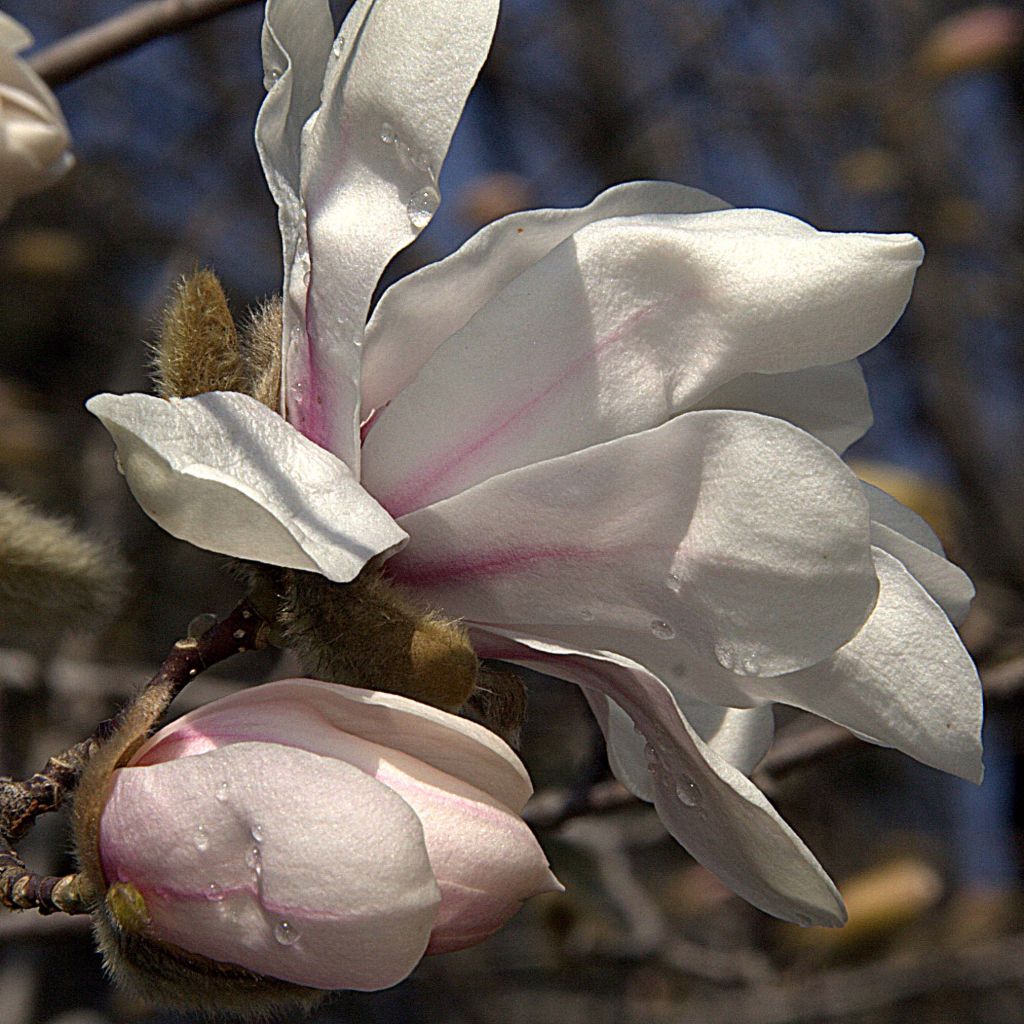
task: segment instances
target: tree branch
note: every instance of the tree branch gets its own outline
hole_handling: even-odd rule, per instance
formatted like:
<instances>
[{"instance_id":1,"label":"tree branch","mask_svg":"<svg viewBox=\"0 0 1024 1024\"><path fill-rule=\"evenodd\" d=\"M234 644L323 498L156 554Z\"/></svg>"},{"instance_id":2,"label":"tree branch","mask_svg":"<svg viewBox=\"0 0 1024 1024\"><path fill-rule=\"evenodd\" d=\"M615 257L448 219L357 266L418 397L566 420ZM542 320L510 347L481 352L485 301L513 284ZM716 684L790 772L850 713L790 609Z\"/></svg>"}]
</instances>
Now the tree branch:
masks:
<instances>
[{"instance_id":1,"label":"tree branch","mask_svg":"<svg viewBox=\"0 0 1024 1024\"><path fill-rule=\"evenodd\" d=\"M107 737L111 737L140 699L153 701L154 721L161 717L176 695L202 671L232 655L263 646L267 623L246 598L227 617L199 636L177 641L157 672L136 697L110 719L100 724L91 736L49 760L43 770L27 780L0 779L0 905L13 909L38 909L44 913L88 914L90 905L80 889L79 876L41 876L29 871L9 845L31 829L39 815L57 810L76 785L89 760Z\"/></svg>"},{"instance_id":2,"label":"tree branch","mask_svg":"<svg viewBox=\"0 0 1024 1024\"><path fill-rule=\"evenodd\" d=\"M156 38L182 31L249 3L254 0L147 0L133 6L121 13L62 39L29 58L30 66L52 87L64 84L100 64L138 48Z\"/></svg>"}]
</instances>

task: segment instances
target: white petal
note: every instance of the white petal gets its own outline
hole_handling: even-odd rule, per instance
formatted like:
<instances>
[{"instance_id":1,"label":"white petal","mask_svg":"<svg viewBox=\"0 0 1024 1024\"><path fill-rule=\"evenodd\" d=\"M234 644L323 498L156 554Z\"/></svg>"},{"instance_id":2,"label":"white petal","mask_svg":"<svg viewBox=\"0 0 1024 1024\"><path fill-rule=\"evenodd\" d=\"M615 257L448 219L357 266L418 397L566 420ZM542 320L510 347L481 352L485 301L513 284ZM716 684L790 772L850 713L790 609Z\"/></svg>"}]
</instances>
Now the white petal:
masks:
<instances>
[{"instance_id":1,"label":"white petal","mask_svg":"<svg viewBox=\"0 0 1024 1024\"><path fill-rule=\"evenodd\" d=\"M17 199L45 188L70 168L74 161L69 151L70 137L60 106L48 87L26 61L16 56L16 52L31 44L33 38L18 22L5 14L0 21L0 218L4 217Z\"/></svg>"},{"instance_id":2,"label":"white petal","mask_svg":"<svg viewBox=\"0 0 1024 1024\"><path fill-rule=\"evenodd\" d=\"M746 777L703 743L685 721L665 684L639 666L610 654L586 654L521 634L491 629L474 637L482 654L534 668L603 693L619 704L643 733L650 748L652 792L657 812L673 836L697 859L758 908L789 921L833 925L844 923L845 913L840 896L811 853Z\"/></svg>"},{"instance_id":3,"label":"white petal","mask_svg":"<svg viewBox=\"0 0 1024 1024\"><path fill-rule=\"evenodd\" d=\"M693 405L693 409L732 409L753 411L786 420L806 431L840 453L866 433L873 420L866 384L859 364L854 360L830 365L810 367L786 373L770 374L753 373L739 376L713 391Z\"/></svg>"},{"instance_id":4,"label":"white petal","mask_svg":"<svg viewBox=\"0 0 1024 1024\"><path fill-rule=\"evenodd\" d=\"M497 473L658 425L737 376L752 372L777 373L848 360L880 341L903 311L922 252L913 237L821 233L792 218L763 210L722 210L703 214L638 216L607 219L586 225L514 279L434 354L415 380L381 412L364 442L364 484L396 516L452 495Z\"/></svg>"},{"instance_id":5,"label":"white petal","mask_svg":"<svg viewBox=\"0 0 1024 1024\"><path fill-rule=\"evenodd\" d=\"M9 15L0 10L0 46L16 54L31 45L33 41L33 37L24 26Z\"/></svg>"},{"instance_id":6,"label":"white petal","mask_svg":"<svg viewBox=\"0 0 1024 1024\"><path fill-rule=\"evenodd\" d=\"M606 218L649 213L695 213L728 208L728 204L700 190L668 182L646 181L615 185L581 208L532 210L509 215L482 228L454 253L401 279L384 293L367 326L363 360L363 415L388 403L416 377L424 363L446 339L462 328L474 314L513 279L586 224Z\"/></svg>"},{"instance_id":7,"label":"white petal","mask_svg":"<svg viewBox=\"0 0 1024 1024\"><path fill-rule=\"evenodd\" d=\"M300 197L305 205L308 254L298 249L286 281L284 394L289 418L304 433L329 448L358 472L359 346L372 292L393 254L413 240L429 220L439 200L437 177L465 100L490 47L499 0L387 0L361 0L352 6L327 63L322 105L303 130Z\"/></svg>"},{"instance_id":8,"label":"white petal","mask_svg":"<svg viewBox=\"0 0 1024 1024\"><path fill-rule=\"evenodd\" d=\"M681 713L702 741L719 756L746 775L750 774L770 748L774 734L774 715L769 704L750 708L732 708L720 707L693 700L683 700L675 695ZM653 802L653 786L644 736L637 731L631 718L610 698L591 690L584 690L585 696L601 726L606 740L609 762L614 775L638 798Z\"/></svg>"},{"instance_id":9,"label":"white petal","mask_svg":"<svg viewBox=\"0 0 1024 1024\"><path fill-rule=\"evenodd\" d=\"M269 741L298 747L333 757L347 734L401 751L477 788L518 813L532 794L530 779L518 756L498 737L478 724L401 696L308 679L290 679L250 687L192 711L160 730L135 754L132 764L149 764L208 750L225 736Z\"/></svg>"},{"instance_id":10,"label":"white petal","mask_svg":"<svg viewBox=\"0 0 1024 1024\"><path fill-rule=\"evenodd\" d=\"M872 543L897 558L943 609L955 625L961 623L966 616L975 592L971 579L958 567L946 559L939 540L922 518L882 490L867 483L862 483L871 511L871 531Z\"/></svg>"},{"instance_id":11,"label":"white petal","mask_svg":"<svg viewBox=\"0 0 1024 1024\"><path fill-rule=\"evenodd\" d=\"M876 609L856 637L829 660L799 673L761 681L763 694L771 699L800 707L838 723L870 741L898 749L929 765L980 783L982 772L980 733L982 718L982 694L975 667L946 616L898 560L875 548L874 556L881 587Z\"/></svg>"},{"instance_id":12,"label":"white petal","mask_svg":"<svg viewBox=\"0 0 1024 1024\"><path fill-rule=\"evenodd\" d=\"M262 36L264 83L269 90L256 120L256 144L267 181L278 207L283 250L283 287L287 330L302 333L306 286L304 276L309 267L306 215L302 195L302 133L306 122L320 106L323 83L335 31L328 0L268 0ZM344 352L338 360L344 364Z\"/></svg>"},{"instance_id":13,"label":"white petal","mask_svg":"<svg viewBox=\"0 0 1024 1024\"><path fill-rule=\"evenodd\" d=\"M770 705L747 708L722 707L694 700L682 700L676 699L682 713L699 737L717 754L746 775L750 775L768 751L774 737L774 714Z\"/></svg>"},{"instance_id":14,"label":"white petal","mask_svg":"<svg viewBox=\"0 0 1024 1024\"><path fill-rule=\"evenodd\" d=\"M665 679L671 678L679 655L677 636L704 657L748 674L773 675L817 664L854 635L872 608L878 587L869 553L867 506L856 480L831 449L780 420L744 412L688 412L656 429L504 474L461 494L403 517L401 522L412 538L408 547L388 562L389 573L447 612L478 623L514 624L583 649L611 649L643 663Z\"/></svg>"},{"instance_id":15,"label":"white petal","mask_svg":"<svg viewBox=\"0 0 1024 1024\"><path fill-rule=\"evenodd\" d=\"M425 950L440 900L418 818L403 799L356 767L300 750L266 743L238 743L202 755L118 771L102 818L100 844L107 881L130 881L143 893L156 935L194 953L315 988L373 990L396 984L410 972Z\"/></svg>"},{"instance_id":16,"label":"white petal","mask_svg":"<svg viewBox=\"0 0 1024 1024\"><path fill-rule=\"evenodd\" d=\"M166 400L140 394L95 396L86 407L103 422L117 444L119 461L131 490L146 513L171 534L205 549L267 563L314 571L339 582L351 581L371 557L400 547L407 536L354 479L347 467L254 399L236 392L213 392L190 398Z\"/></svg>"}]
</instances>

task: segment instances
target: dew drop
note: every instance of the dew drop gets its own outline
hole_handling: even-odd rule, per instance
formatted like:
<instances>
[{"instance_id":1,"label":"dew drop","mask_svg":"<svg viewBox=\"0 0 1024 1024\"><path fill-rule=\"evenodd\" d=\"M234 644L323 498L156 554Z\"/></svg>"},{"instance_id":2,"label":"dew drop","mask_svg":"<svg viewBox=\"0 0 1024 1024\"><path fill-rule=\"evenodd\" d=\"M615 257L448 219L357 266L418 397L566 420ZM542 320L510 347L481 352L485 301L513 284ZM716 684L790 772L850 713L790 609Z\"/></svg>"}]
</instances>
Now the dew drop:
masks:
<instances>
[{"instance_id":1,"label":"dew drop","mask_svg":"<svg viewBox=\"0 0 1024 1024\"><path fill-rule=\"evenodd\" d=\"M246 866L259 875L262 870L262 859L259 847L253 846L246 852L245 859Z\"/></svg>"},{"instance_id":2,"label":"dew drop","mask_svg":"<svg viewBox=\"0 0 1024 1024\"><path fill-rule=\"evenodd\" d=\"M595 617L593 611L586 609L581 609L579 613L581 619L586 622L590 622L594 620Z\"/></svg>"},{"instance_id":3,"label":"dew drop","mask_svg":"<svg viewBox=\"0 0 1024 1024\"><path fill-rule=\"evenodd\" d=\"M282 920L275 925L274 932L275 940L280 944L286 946L292 945L299 940L299 934L295 928L287 920Z\"/></svg>"},{"instance_id":4,"label":"dew drop","mask_svg":"<svg viewBox=\"0 0 1024 1024\"><path fill-rule=\"evenodd\" d=\"M217 800L223 803L228 799L229 789L229 782L226 780L222 780L218 786L215 795Z\"/></svg>"},{"instance_id":5,"label":"dew drop","mask_svg":"<svg viewBox=\"0 0 1024 1024\"><path fill-rule=\"evenodd\" d=\"M674 593L679 593L682 585L682 579L680 573L672 572L666 577L665 584L668 589Z\"/></svg>"},{"instance_id":6,"label":"dew drop","mask_svg":"<svg viewBox=\"0 0 1024 1024\"><path fill-rule=\"evenodd\" d=\"M224 901L224 895L223 890L220 885L215 882L210 882L207 887L206 892L206 896L209 901L218 903Z\"/></svg>"},{"instance_id":7,"label":"dew drop","mask_svg":"<svg viewBox=\"0 0 1024 1024\"><path fill-rule=\"evenodd\" d=\"M440 196L436 189L430 185L417 191L410 196L406 207L408 216L412 227L418 230L423 228L428 224L440 203Z\"/></svg>"},{"instance_id":8,"label":"dew drop","mask_svg":"<svg viewBox=\"0 0 1024 1024\"><path fill-rule=\"evenodd\" d=\"M191 639L198 639L208 632L217 622L217 616L211 613L201 613L193 618L189 623L187 629L187 636Z\"/></svg>"},{"instance_id":9,"label":"dew drop","mask_svg":"<svg viewBox=\"0 0 1024 1024\"><path fill-rule=\"evenodd\" d=\"M311 270L307 268L304 271L302 275L302 280L305 287L308 288L311 282Z\"/></svg>"},{"instance_id":10,"label":"dew drop","mask_svg":"<svg viewBox=\"0 0 1024 1024\"><path fill-rule=\"evenodd\" d=\"M651 633L657 638L667 640L673 639L676 635L676 629L665 620L651 620L650 627Z\"/></svg>"},{"instance_id":11,"label":"dew drop","mask_svg":"<svg viewBox=\"0 0 1024 1024\"><path fill-rule=\"evenodd\" d=\"M335 58L339 58L343 53L345 45L345 40L344 36L339 35L336 39L332 46L332 53Z\"/></svg>"},{"instance_id":12,"label":"dew drop","mask_svg":"<svg viewBox=\"0 0 1024 1024\"><path fill-rule=\"evenodd\" d=\"M117 471L120 475L125 476L125 471L118 450L115 448L113 455L114 464Z\"/></svg>"},{"instance_id":13,"label":"dew drop","mask_svg":"<svg viewBox=\"0 0 1024 1024\"><path fill-rule=\"evenodd\" d=\"M271 66L265 70L263 81L264 89L268 91L272 88L281 77L283 73L283 69L277 66Z\"/></svg>"},{"instance_id":14,"label":"dew drop","mask_svg":"<svg viewBox=\"0 0 1024 1024\"><path fill-rule=\"evenodd\" d=\"M684 806L689 807L698 807L702 801L703 797L701 792L694 780L684 776L677 780L675 786L677 797Z\"/></svg>"},{"instance_id":15,"label":"dew drop","mask_svg":"<svg viewBox=\"0 0 1024 1024\"><path fill-rule=\"evenodd\" d=\"M264 838L264 830L262 824L258 823L254 823L251 827L250 832L253 839L256 843L262 842Z\"/></svg>"},{"instance_id":16,"label":"dew drop","mask_svg":"<svg viewBox=\"0 0 1024 1024\"><path fill-rule=\"evenodd\" d=\"M209 837L204 825L199 825L196 830L193 838L195 847L201 852L207 850L209 846Z\"/></svg>"},{"instance_id":17,"label":"dew drop","mask_svg":"<svg viewBox=\"0 0 1024 1024\"><path fill-rule=\"evenodd\" d=\"M647 763L647 769L649 773L654 774L658 771L660 764L657 752L653 746L647 743L644 750Z\"/></svg>"},{"instance_id":18,"label":"dew drop","mask_svg":"<svg viewBox=\"0 0 1024 1024\"><path fill-rule=\"evenodd\" d=\"M390 123L385 121L381 125L379 135L380 141L386 145L390 145L395 143L397 136L394 127Z\"/></svg>"}]
</instances>

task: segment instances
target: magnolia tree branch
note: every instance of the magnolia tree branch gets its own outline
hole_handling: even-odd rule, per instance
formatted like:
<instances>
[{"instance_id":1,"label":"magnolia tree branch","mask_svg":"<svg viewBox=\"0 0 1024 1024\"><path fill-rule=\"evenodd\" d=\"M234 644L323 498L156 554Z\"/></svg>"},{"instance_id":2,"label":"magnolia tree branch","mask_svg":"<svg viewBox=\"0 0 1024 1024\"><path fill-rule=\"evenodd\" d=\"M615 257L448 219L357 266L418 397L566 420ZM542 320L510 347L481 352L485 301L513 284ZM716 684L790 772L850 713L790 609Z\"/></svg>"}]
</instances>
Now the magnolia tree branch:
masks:
<instances>
[{"instance_id":1,"label":"magnolia tree branch","mask_svg":"<svg viewBox=\"0 0 1024 1024\"><path fill-rule=\"evenodd\" d=\"M225 618L199 636L177 641L157 672L133 700L128 702L114 717L100 724L91 736L49 759L43 770L22 781L0 777L0 905L13 909L37 908L42 912L86 913L89 909L78 888L78 876L41 876L29 871L9 845L29 832L39 815L57 810L75 786L89 760L105 739L113 734L136 702L144 698L154 702L159 719L176 696L202 671L235 654L264 646L267 622L246 598Z\"/></svg>"},{"instance_id":2,"label":"magnolia tree branch","mask_svg":"<svg viewBox=\"0 0 1024 1024\"><path fill-rule=\"evenodd\" d=\"M73 34L43 49L30 58L29 64L51 86L61 85L102 63L135 49L156 38L182 31L249 3L254 0L147 0L97 24Z\"/></svg>"}]
</instances>

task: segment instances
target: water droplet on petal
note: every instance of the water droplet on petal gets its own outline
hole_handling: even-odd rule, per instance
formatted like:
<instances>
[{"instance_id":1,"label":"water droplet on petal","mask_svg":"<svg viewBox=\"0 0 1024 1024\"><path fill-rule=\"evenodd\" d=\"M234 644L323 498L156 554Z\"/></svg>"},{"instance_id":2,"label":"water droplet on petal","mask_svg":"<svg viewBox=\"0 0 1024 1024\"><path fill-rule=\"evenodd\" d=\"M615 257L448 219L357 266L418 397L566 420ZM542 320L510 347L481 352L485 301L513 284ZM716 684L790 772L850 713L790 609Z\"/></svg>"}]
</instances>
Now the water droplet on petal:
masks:
<instances>
[{"instance_id":1,"label":"water droplet on petal","mask_svg":"<svg viewBox=\"0 0 1024 1024\"><path fill-rule=\"evenodd\" d=\"M408 217L413 228L420 230L428 224L440 203L440 197L438 191L431 185L418 190L410 196L406 206Z\"/></svg>"},{"instance_id":2,"label":"water droplet on petal","mask_svg":"<svg viewBox=\"0 0 1024 1024\"><path fill-rule=\"evenodd\" d=\"M389 145L395 143L397 136L394 128L390 123L385 121L381 124L379 136L382 143Z\"/></svg>"},{"instance_id":3,"label":"water droplet on petal","mask_svg":"<svg viewBox=\"0 0 1024 1024\"><path fill-rule=\"evenodd\" d=\"M671 624L663 620L651 620L650 627L651 633L657 638L667 640L673 639L676 635L676 630Z\"/></svg>"},{"instance_id":4,"label":"water droplet on petal","mask_svg":"<svg viewBox=\"0 0 1024 1024\"><path fill-rule=\"evenodd\" d=\"M654 775L659 769L660 763L657 752L652 745L649 743L645 745L645 755L647 762L647 771Z\"/></svg>"},{"instance_id":5,"label":"water droplet on petal","mask_svg":"<svg viewBox=\"0 0 1024 1024\"><path fill-rule=\"evenodd\" d=\"M586 609L581 609L579 613L581 619L586 622L590 622L594 620L594 614L592 610Z\"/></svg>"},{"instance_id":6,"label":"water droplet on petal","mask_svg":"<svg viewBox=\"0 0 1024 1024\"><path fill-rule=\"evenodd\" d=\"M250 832L254 841L258 843L263 841L264 837L264 830L262 824L258 823L254 823L251 827Z\"/></svg>"},{"instance_id":7,"label":"water droplet on petal","mask_svg":"<svg viewBox=\"0 0 1024 1024\"><path fill-rule=\"evenodd\" d=\"M258 876L262 873L262 859L259 847L253 846L246 852L245 859L246 866L254 872Z\"/></svg>"},{"instance_id":8,"label":"water droplet on petal","mask_svg":"<svg viewBox=\"0 0 1024 1024\"><path fill-rule=\"evenodd\" d=\"M210 882L207 887L206 892L207 899L212 902L222 902L224 899L224 895L222 887L215 882Z\"/></svg>"},{"instance_id":9,"label":"water droplet on petal","mask_svg":"<svg viewBox=\"0 0 1024 1024\"><path fill-rule=\"evenodd\" d=\"M193 838L195 847L201 852L207 850L209 846L209 837L204 825L199 825L196 830Z\"/></svg>"},{"instance_id":10,"label":"water droplet on petal","mask_svg":"<svg viewBox=\"0 0 1024 1024\"><path fill-rule=\"evenodd\" d=\"M345 37L339 34L332 46L332 53L335 58L340 57L344 50L345 44Z\"/></svg>"},{"instance_id":11,"label":"water droplet on petal","mask_svg":"<svg viewBox=\"0 0 1024 1024\"><path fill-rule=\"evenodd\" d=\"M308 288L311 282L311 270L307 268L303 271L302 277L303 283L306 288Z\"/></svg>"},{"instance_id":12,"label":"water droplet on petal","mask_svg":"<svg viewBox=\"0 0 1024 1024\"><path fill-rule=\"evenodd\" d=\"M275 939L279 944L287 946L293 945L299 938L299 934L295 928L287 921L279 921L274 929L274 935Z\"/></svg>"},{"instance_id":13,"label":"water droplet on petal","mask_svg":"<svg viewBox=\"0 0 1024 1024\"><path fill-rule=\"evenodd\" d=\"M683 776L676 780L676 793L678 798L682 804L688 807L695 807L699 806L703 798L702 794L697 784L690 778Z\"/></svg>"},{"instance_id":14,"label":"water droplet on petal","mask_svg":"<svg viewBox=\"0 0 1024 1024\"><path fill-rule=\"evenodd\" d=\"M113 455L114 463L116 469L119 474L123 476L125 475L125 471L118 450L115 448Z\"/></svg>"},{"instance_id":15,"label":"water droplet on petal","mask_svg":"<svg viewBox=\"0 0 1024 1024\"><path fill-rule=\"evenodd\" d=\"M265 70L263 81L264 89L268 92L280 78L285 71L277 66L271 66Z\"/></svg>"},{"instance_id":16,"label":"water droplet on petal","mask_svg":"<svg viewBox=\"0 0 1024 1024\"><path fill-rule=\"evenodd\" d=\"M222 780L218 786L215 794L217 801L224 803L228 798L229 790L230 786L228 780Z\"/></svg>"},{"instance_id":17,"label":"water droplet on petal","mask_svg":"<svg viewBox=\"0 0 1024 1024\"><path fill-rule=\"evenodd\" d=\"M682 585L682 579L680 573L672 572L666 577L665 584L668 589L674 593L679 593Z\"/></svg>"}]
</instances>

